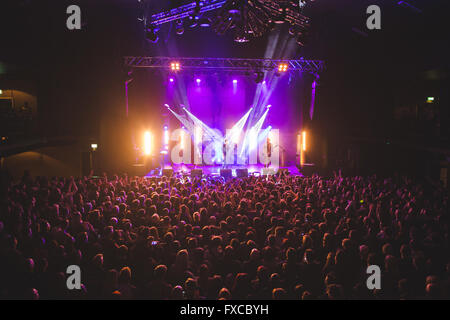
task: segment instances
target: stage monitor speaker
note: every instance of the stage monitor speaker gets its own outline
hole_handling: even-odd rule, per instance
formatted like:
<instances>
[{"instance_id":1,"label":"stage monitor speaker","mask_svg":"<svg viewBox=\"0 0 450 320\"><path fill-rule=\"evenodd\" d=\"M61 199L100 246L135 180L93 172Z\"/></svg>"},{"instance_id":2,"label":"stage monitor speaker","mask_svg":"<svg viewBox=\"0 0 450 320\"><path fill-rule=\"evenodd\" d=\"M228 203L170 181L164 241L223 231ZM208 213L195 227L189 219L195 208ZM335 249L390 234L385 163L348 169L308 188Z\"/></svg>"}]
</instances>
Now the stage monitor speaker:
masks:
<instances>
[{"instance_id":1,"label":"stage monitor speaker","mask_svg":"<svg viewBox=\"0 0 450 320\"><path fill-rule=\"evenodd\" d=\"M276 171L272 168L263 168L262 170L262 174L263 176L272 175L276 174Z\"/></svg>"},{"instance_id":2,"label":"stage monitor speaker","mask_svg":"<svg viewBox=\"0 0 450 320\"><path fill-rule=\"evenodd\" d=\"M239 179L240 178L248 177L248 169L246 168L239 168L241 169L236 169L236 175Z\"/></svg>"},{"instance_id":3,"label":"stage monitor speaker","mask_svg":"<svg viewBox=\"0 0 450 320\"><path fill-rule=\"evenodd\" d=\"M191 172L191 177L202 177L203 173L203 170L201 169L192 169Z\"/></svg>"},{"instance_id":4,"label":"stage monitor speaker","mask_svg":"<svg viewBox=\"0 0 450 320\"><path fill-rule=\"evenodd\" d=\"M169 177L169 178L173 176L173 169L163 169L162 172L162 176L164 176Z\"/></svg>"},{"instance_id":5,"label":"stage monitor speaker","mask_svg":"<svg viewBox=\"0 0 450 320\"><path fill-rule=\"evenodd\" d=\"M230 169L221 169L220 171L220 175L226 179L232 178L232 170Z\"/></svg>"}]
</instances>

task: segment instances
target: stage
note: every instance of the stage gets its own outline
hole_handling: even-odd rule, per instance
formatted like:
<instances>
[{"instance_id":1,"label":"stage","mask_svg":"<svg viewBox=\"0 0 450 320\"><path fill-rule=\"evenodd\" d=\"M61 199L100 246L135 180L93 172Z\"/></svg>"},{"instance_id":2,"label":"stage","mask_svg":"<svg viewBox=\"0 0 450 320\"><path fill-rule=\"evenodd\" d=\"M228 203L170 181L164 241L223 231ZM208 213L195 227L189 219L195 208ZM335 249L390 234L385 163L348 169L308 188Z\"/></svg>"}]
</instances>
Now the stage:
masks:
<instances>
[{"instance_id":1,"label":"stage","mask_svg":"<svg viewBox=\"0 0 450 320\"><path fill-rule=\"evenodd\" d=\"M266 175L267 171L265 169L264 165L250 165L246 166L242 165L230 165L225 167L221 165L205 166L197 166L189 164L172 164L164 167L164 170L168 170L168 172L173 169L173 176L181 176L192 175L192 170L201 170L203 176L215 176L220 177L222 169L230 169L232 178L239 177L237 172L241 169L248 169L248 176L257 176ZM275 174L280 171L288 172L289 175L294 176L303 176L303 175L296 166L291 166L287 167L281 167L277 170L273 167L268 167L269 174ZM161 169L157 169L149 172L145 177L155 177L164 175Z\"/></svg>"}]
</instances>

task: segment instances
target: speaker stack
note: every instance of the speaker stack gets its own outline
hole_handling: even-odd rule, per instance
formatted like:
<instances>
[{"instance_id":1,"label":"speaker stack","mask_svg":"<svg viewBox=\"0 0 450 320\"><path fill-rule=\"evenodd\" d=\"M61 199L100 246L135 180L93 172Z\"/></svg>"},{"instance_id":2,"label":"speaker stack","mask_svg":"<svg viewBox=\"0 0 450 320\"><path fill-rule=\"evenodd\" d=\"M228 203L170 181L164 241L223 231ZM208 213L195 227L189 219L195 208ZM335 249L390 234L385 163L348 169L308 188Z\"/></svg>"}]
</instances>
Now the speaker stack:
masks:
<instances>
[{"instance_id":1,"label":"speaker stack","mask_svg":"<svg viewBox=\"0 0 450 320\"><path fill-rule=\"evenodd\" d=\"M246 168L239 168L241 169L236 169L236 175L239 179L240 178L248 177L248 169Z\"/></svg>"},{"instance_id":2,"label":"speaker stack","mask_svg":"<svg viewBox=\"0 0 450 320\"><path fill-rule=\"evenodd\" d=\"M226 179L228 179L232 178L232 170L230 169L221 169L220 171L220 175Z\"/></svg>"}]
</instances>

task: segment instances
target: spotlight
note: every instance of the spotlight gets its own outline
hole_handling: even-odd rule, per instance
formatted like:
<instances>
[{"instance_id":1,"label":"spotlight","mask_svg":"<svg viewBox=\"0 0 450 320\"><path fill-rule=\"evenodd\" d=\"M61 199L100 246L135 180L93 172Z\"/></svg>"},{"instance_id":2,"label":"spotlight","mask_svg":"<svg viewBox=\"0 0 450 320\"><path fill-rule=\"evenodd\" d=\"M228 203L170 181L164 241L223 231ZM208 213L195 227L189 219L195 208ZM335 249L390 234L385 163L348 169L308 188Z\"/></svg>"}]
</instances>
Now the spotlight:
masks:
<instances>
[{"instance_id":1,"label":"spotlight","mask_svg":"<svg viewBox=\"0 0 450 320\"><path fill-rule=\"evenodd\" d=\"M237 84L238 81L235 79L233 80L233 84Z\"/></svg>"},{"instance_id":2,"label":"spotlight","mask_svg":"<svg viewBox=\"0 0 450 320\"><path fill-rule=\"evenodd\" d=\"M96 151L98 147L98 144L94 143L92 143L91 146L92 151Z\"/></svg>"},{"instance_id":3,"label":"spotlight","mask_svg":"<svg viewBox=\"0 0 450 320\"><path fill-rule=\"evenodd\" d=\"M199 86L201 82L201 79L197 78L196 81L196 82Z\"/></svg>"},{"instance_id":4,"label":"spotlight","mask_svg":"<svg viewBox=\"0 0 450 320\"><path fill-rule=\"evenodd\" d=\"M257 72L255 73L256 79L255 77L255 82L258 84L262 82L264 78L264 73L262 72Z\"/></svg>"},{"instance_id":5,"label":"spotlight","mask_svg":"<svg viewBox=\"0 0 450 320\"><path fill-rule=\"evenodd\" d=\"M302 151L306 151L307 150L306 141L306 131L303 131L302 134Z\"/></svg>"},{"instance_id":6,"label":"spotlight","mask_svg":"<svg viewBox=\"0 0 450 320\"><path fill-rule=\"evenodd\" d=\"M171 71L175 72L180 71L180 63L178 62L171 62L170 67Z\"/></svg>"},{"instance_id":7,"label":"spotlight","mask_svg":"<svg viewBox=\"0 0 450 320\"><path fill-rule=\"evenodd\" d=\"M151 28L148 28L146 31L146 32L145 36L147 40L153 43L156 43L158 40L159 39L155 29Z\"/></svg>"},{"instance_id":8,"label":"spotlight","mask_svg":"<svg viewBox=\"0 0 450 320\"><path fill-rule=\"evenodd\" d=\"M209 27L211 26L211 22L210 19L206 18L202 18L198 21L200 22L198 23L200 27Z\"/></svg>"},{"instance_id":9,"label":"spotlight","mask_svg":"<svg viewBox=\"0 0 450 320\"><path fill-rule=\"evenodd\" d=\"M266 108L269 109L270 109L272 105L267 105Z\"/></svg>"},{"instance_id":10,"label":"spotlight","mask_svg":"<svg viewBox=\"0 0 450 320\"><path fill-rule=\"evenodd\" d=\"M172 83L175 81L173 80L175 79L171 78L168 80Z\"/></svg>"},{"instance_id":11,"label":"spotlight","mask_svg":"<svg viewBox=\"0 0 450 320\"><path fill-rule=\"evenodd\" d=\"M185 30L184 31L183 22L182 20L178 20L176 28L176 34L179 35L183 35Z\"/></svg>"},{"instance_id":12,"label":"spotlight","mask_svg":"<svg viewBox=\"0 0 450 320\"><path fill-rule=\"evenodd\" d=\"M288 65L285 63L281 63L278 67L278 72L283 73L281 72L286 72L288 69Z\"/></svg>"},{"instance_id":13,"label":"spotlight","mask_svg":"<svg viewBox=\"0 0 450 320\"><path fill-rule=\"evenodd\" d=\"M289 33L291 36L295 36L297 32L295 27L293 25L291 28L290 26Z\"/></svg>"},{"instance_id":14,"label":"spotlight","mask_svg":"<svg viewBox=\"0 0 450 320\"><path fill-rule=\"evenodd\" d=\"M231 8L227 11L231 14L236 14L240 13L240 11L238 1L233 1L231 5Z\"/></svg>"},{"instance_id":15,"label":"spotlight","mask_svg":"<svg viewBox=\"0 0 450 320\"><path fill-rule=\"evenodd\" d=\"M198 17L196 17L190 16L189 19L189 24L188 24L190 28L193 28L197 26L198 24Z\"/></svg>"},{"instance_id":16,"label":"spotlight","mask_svg":"<svg viewBox=\"0 0 450 320\"><path fill-rule=\"evenodd\" d=\"M131 70L127 72L126 71L125 79L125 83L128 84L132 82L133 80L133 71Z\"/></svg>"},{"instance_id":17,"label":"spotlight","mask_svg":"<svg viewBox=\"0 0 450 320\"><path fill-rule=\"evenodd\" d=\"M166 125L164 125L163 130L163 141L164 149L168 150L169 140L169 135L168 126Z\"/></svg>"},{"instance_id":18,"label":"spotlight","mask_svg":"<svg viewBox=\"0 0 450 320\"><path fill-rule=\"evenodd\" d=\"M144 154L148 156L149 155L151 154L151 133L148 131L147 130L144 134Z\"/></svg>"},{"instance_id":19,"label":"spotlight","mask_svg":"<svg viewBox=\"0 0 450 320\"><path fill-rule=\"evenodd\" d=\"M298 45L303 47L304 45L305 47L306 41L306 34L302 32L300 32L297 37L296 41Z\"/></svg>"},{"instance_id":20,"label":"spotlight","mask_svg":"<svg viewBox=\"0 0 450 320\"><path fill-rule=\"evenodd\" d=\"M280 15L274 19L274 23L279 24L283 24L285 22L286 18L286 8L281 8L279 9Z\"/></svg>"},{"instance_id":21,"label":"spotlight","mask_svg":"<svg viewBox=\"0 0 450 320\"><path fill-rule=\"evenodd\" d=\"M237 35L234 40L236 42L240 43L244 43L249 42L249 39L244 35Z\"/></svg>"}]
</instances>

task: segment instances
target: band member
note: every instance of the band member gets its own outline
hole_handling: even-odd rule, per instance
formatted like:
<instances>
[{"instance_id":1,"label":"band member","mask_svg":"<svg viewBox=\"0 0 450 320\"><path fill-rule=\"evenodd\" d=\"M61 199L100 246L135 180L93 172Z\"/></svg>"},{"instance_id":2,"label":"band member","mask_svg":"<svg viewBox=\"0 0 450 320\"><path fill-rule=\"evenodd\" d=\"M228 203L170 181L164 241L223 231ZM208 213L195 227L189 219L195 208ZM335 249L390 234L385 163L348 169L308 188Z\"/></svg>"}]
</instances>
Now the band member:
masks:
<instances>
[{"instance_id":1,"label":"band member","mask_svg":"<svg viewBox=\"0 0 450 320\"><path fill-rule=\"evenodd\" d=\"M223 167L226 168L226 155L227 151L228 143L227 139L224 139L223 146Z\"/></svg>"},{"instance_id":2,"label":"band member","mask_svg":"<svg viewBox=\"0 0 450 320\"><path fill-rule=\"evenodd\" d=\"M269 136L267 139L267 156L268 160L271 158L272 148L272 144ZM270 162L269 160L266 165L265 163L265 167L268 168L270 163Z\"/></svg>"}]
</instances>

